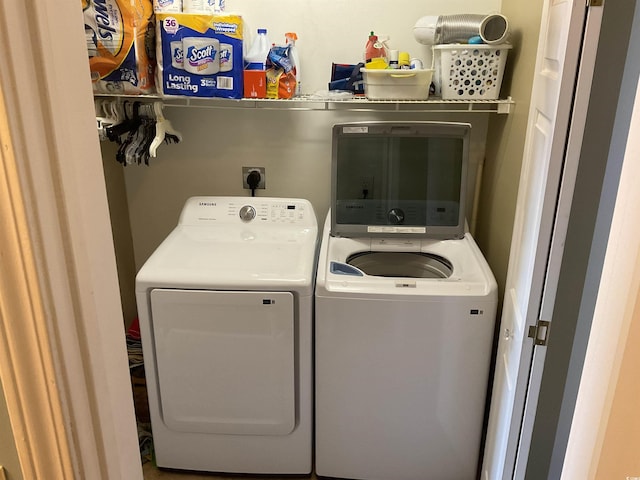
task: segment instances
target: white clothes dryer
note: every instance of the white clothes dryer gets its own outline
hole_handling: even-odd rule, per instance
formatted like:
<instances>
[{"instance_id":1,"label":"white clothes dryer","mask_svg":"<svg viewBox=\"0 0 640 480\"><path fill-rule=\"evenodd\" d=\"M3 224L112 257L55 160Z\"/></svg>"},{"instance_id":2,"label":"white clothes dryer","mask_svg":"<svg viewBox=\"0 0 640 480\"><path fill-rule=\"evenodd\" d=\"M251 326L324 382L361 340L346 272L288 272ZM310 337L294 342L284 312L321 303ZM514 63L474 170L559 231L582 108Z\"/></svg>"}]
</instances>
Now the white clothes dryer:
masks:
<instances>
[{"instance_id":1,"label":"white clothes dryer","mask_svg":"<svg viewBox=\"0 0 640 480\"><path fill-rule=\"evenodd\" d=\"M315 330L316 400L316 473L321 476L373 480L476 479L481 443L497 303L497 287L494 276L471 235L465 229L463 206L469 126L462 124L438 124L421 122L413 124L374 123L337 125L334 129L332 208L325 223L317 269Z\"/></svg>"},{"instance_id":2,"label":"white clothes dryer","mask_svg":"<svg viewBox=\"0 0 640 480\"><path fill-rule=\"evenodd\" d=\"M159 467L218 472L282 474L308 474L312 468L312 311L317 235L317 222L311 203L300 199L222 197L193 197L186 202L176 227L145 263L136 277L136 290L156 462Z\"/></svg>"}]
</instances>

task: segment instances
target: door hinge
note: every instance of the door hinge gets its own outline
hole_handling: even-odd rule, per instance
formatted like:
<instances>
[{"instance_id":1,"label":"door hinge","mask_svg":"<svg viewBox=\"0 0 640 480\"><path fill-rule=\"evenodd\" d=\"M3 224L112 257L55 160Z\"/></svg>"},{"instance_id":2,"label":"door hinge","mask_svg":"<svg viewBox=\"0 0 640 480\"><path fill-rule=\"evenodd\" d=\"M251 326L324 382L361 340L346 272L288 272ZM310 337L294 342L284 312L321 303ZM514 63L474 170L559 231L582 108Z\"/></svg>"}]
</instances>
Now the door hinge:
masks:
<instances>
[{"instance_id":1,"label":"door hinge","mask_svg":"<svg viewBox=\"0 0 640 480\"><path fill-rule=\"evenodd\" d=\"M603 6L604 2L604 0L587 0L587 4L586 2L587 7L599 7Z\"/></svg>"},{"instance_id":2,"label":"door hinge","mask_svg":"<svg viewBox=\"0 0 640 480\"><path fill-rule=\"evenodd\" d=\"M537 346L546 346L548 341L548 336L550 325L550 321L538 320L537 324L529 327L528 337L534 339L534 344Z\"/></svg>"}]
</instances>

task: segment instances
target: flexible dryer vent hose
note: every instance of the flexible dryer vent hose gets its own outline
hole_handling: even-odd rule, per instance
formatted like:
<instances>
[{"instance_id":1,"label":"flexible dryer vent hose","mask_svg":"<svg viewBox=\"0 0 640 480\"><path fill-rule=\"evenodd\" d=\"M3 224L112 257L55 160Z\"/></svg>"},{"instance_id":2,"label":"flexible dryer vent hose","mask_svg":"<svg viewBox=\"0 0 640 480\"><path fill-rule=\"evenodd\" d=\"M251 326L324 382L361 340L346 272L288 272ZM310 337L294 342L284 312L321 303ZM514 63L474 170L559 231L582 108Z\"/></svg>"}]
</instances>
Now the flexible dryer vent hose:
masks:
<instances>
[{"instance_id":1,"label":"flexible dryer vent hose","mask_svg":"<svg viewBox=\"0 0 640 480\"><path fill-rule=\"evenodd\" d=\"M485 44L498 44L507 41L509 28L507 18L500 14L481 15L473 14L459 14L455 15L425 16L419 19L414 26L414 36L418 43L429 45L453 43L467 43L470 38L479 36Z\"/></svg>"}]
</instances>

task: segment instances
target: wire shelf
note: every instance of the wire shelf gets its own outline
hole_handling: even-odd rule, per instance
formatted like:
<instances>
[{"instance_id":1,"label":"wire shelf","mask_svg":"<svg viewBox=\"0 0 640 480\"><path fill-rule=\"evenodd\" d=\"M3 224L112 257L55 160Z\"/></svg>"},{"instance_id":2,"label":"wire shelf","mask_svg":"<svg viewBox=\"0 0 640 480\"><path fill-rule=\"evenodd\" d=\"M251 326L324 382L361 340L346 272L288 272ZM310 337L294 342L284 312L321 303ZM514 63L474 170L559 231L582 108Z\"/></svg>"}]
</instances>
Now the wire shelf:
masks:
<instances>
[{"instance_id":1,"label":"wire shelf","mask_svg":"<svg viewBox=\"0 0 640 480\"><path fill-rule=\"evenodd\" d=\"M95 98L118 98L143 101L154 101L161 100L166 107L181 107L214 108L222 109L226 108L239 109L237 108L303 111L360 111L462 113L469 112L507 114L511 113L515 103L511 98L494 100L444 100L437 97L433 97L426 100L370 100L365 98L331 99L325 99L309 95L287 99L237 99L182 97L163 97L152 95L120 95L96 94Z\"/></svg>"}]
</instances>

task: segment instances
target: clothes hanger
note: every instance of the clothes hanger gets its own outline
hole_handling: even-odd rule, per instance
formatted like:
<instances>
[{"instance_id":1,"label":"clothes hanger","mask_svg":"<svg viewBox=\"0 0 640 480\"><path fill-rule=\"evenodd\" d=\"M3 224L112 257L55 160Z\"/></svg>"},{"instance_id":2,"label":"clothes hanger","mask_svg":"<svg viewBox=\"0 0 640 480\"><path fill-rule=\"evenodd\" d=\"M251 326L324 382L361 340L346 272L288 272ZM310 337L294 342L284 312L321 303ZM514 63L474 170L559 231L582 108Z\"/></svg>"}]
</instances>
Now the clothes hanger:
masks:
<instances>
[{"instance_id":1,"label":"clothes hanger","mask_svg":"<svg viewBox=\"0 0 640 480\"><path fill-rule=\"evenodd\" d=\"M123 165L146 163L148 166L150 157L156 158L157 147L163 142L168 143L178 143L182 141L182 136L163 115L163 104L160 100L149 103L140 101L96 99L95 104L99 135L101 140L109 140L120 144L115 159Z\"/></svg>"},{"instance_id":2,"label":"clothes hanger","mask_svg":"<svg viewBox=\"0 0 640 480\"><path fill-rule=\"evenodd\" d=\"M165 118L162 111L163 107L163 103L158 101L153 103L153 108L156 124L156 128L155 137L149 147L149 155L155 159L157 147L164 141L168 143L178 143L182 141L182 136L178 131L173 128L170 121Z\"/></svg>"},{"instance_id":3,"label":"clothes hanger","mask_svg":"<svg viewBox=\"0 0 640 480\"><path fill-rule=\"evenodd\" d=\"M101 141L107 140L106 127L113 125L113 119L109 117L108 110L106 107L106 101L102 99L94 99L94 106L96 113L96 119L98 134Z\"/></svg>"},{"instance_id":4,"label":"clothes hanger","mask_svg":"<svg viewBox=\"0 0 640 480\"><path fill-rule=\"evenodd\" d=\"M139 125L140 121L138 113L141 102L137 101L133 102L126 101L121 105L122 110L121 111L124 115L124 119L118 123L108 128L107 129L107 135L110 140L120 144L122 143L121 136L136 129Z\"/></svg>"}]
</instances>

